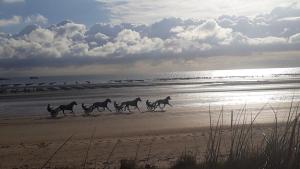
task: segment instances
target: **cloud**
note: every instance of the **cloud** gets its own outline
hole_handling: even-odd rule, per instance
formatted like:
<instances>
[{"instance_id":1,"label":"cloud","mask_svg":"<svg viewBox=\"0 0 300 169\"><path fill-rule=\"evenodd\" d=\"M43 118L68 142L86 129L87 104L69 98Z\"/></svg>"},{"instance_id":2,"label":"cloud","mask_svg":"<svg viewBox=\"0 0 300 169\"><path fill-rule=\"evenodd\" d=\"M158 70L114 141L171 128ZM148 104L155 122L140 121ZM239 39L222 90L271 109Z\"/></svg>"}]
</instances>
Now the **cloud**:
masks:
<instances>
[{"instance_id":1,"label":"cloud","mask_svg":"<svg viewBox=\"0 0 300 169\"><path fill-rule=\"evenodd\" d=\"M232 32L232 29L228 28L223 28L219 26L215 20L207 20L207 21L199 25L185 26L178 26L170 30L175 33L176 33L176 36L187 40L196 41L212 41L221 42L226 39L227 39L231 36Z\"/></svg>"},{"instance_id":2,"label":"cloud","mask_svg":"<svg viewBox=\"0 0 300 169\"><path fill-rule=\"evenodd\" d=\"M22 20L22 17L18 16L14 16L8 19L0 19L0 27L8 26L13 25L20 24Z\"/></svg>"},{"instance_id":3,"label":"cloud","mask_svg":"<svg viewBox=\"0 0 300 169\"><path fill-rule=\"evenodd\" d=\"M300 21L300 17L284 17L286 18L281 18L277 20L279 21Z\"/></svg>"},{"instance_id":4,"label":"cloud","mask_svg":"<svg viewBox=\"0 0 300 169\"><path fill-rule=\"evenodd\" d=\"M300 32L300 7L299 3L294 3L290 5L275 8L269 13L261 15L258 15L252 18L244 16L234 16L226 15L220 16L217 20L218 24L223 27L227 28L231 28L234 32L240 32L250 37L254 37L277 36L281 36L288 37L292 35Z\"/></svg>"},{"instance_id":5,"label":"cloud","mask_svg":"<svg viewBox=\"0 0 300 169\"><path fill-rule=\"evenodd\" d=\"M48 19L42 15L40 14L36 14L38 15L32 15L25 18L24 21L26 24L46 24L48 23Z\"/></svg>"},{"instance_id":6,"label":"cloud","mask_svg":"<svg viewBox=\"0 0 300 169\"><path fill-rule=\"evenodd\" d=\"M46 27L35 24L29 25L17 34L11 35L3 33L0 34L0 68L5 69L18 69L23 68L30 69L40 67L51 67L60 68L74 66L86 66L92 64L97 64L101 65L110 64L125 64L149 61L158 63L167 60L171 61L178 60L186 61L195 60L206 60L202 58L214 58L228 56L228 58L243 57L250 59L253 57L258 58L262 54L270 60L271 56L267 54L277 52L279 53L300 52L300 22L295 18L300 17L300 7L290 6L286 6L279 9L274 9L270 13L253 17L224 15L214 19L193 20L189 19L171 18L166 18L151 24L138 24L122 23L118 24L106 23L97 23L89 27L85 25L68 20ZM35 15L30 17L30 21L36 23L42 16ZM280 59L273 57L274 61ZM285 11L291 11L291 14Z\"/></svg>"},{"instance_id":7,"label":"cloud","mask_svg":"<svg viewBox=\"0 0 300 169\"><path fill-rule=\"evenodd\" d=\"M214 0L206 1L204 4L203 1L195 0L182 1L180 0L166 0L162 1L156 0L151 1L147 0L95 0L100 3L105 5L110 12L111 16L110 18L112 23L138 23L149 24L157 21L163 18L174 17L184 19L188 19L192 18L197 19L200 17L204 19L214 19L221 15L254 16L262 12L265 13L270 12L274 7L279 6L285 6L294 2L298 2L295 0L263 0L265 1L257 0L248 1L244 0ZM276 9L279 11L281 9Z\"/></svg>"},{"instance_id":8,"label":"cloud","mask_svg":"<svg viewBox=\"0 0 300 169\"><path fill-rule=\"evenodd\" d=\"M292 43L298 43L299 45L300 41L300 33L296 33L298 34L293 35L289 38L289 42Z\"/></svg>"}]
</instances>

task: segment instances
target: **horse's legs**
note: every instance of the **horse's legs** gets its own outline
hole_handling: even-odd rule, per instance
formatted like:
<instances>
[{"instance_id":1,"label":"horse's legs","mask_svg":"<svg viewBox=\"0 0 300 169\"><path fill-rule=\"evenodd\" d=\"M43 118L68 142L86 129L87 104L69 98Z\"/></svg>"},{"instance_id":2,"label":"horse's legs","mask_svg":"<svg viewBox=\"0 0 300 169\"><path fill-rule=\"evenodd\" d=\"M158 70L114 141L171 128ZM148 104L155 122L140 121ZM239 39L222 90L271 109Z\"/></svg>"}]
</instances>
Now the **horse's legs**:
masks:
<instances>
[{"instance_id":1,"label":"horse's legs","mask_svg":"<svg viewBox=\"0 0 300 169\"><path fill-rule=\"evenodd\" d=\"M159 105L159 103L156 104L155 102L154 107L154 111Z\"/></svg>"},{"instance_id":2,"label":"horse's legs","mask_svg":"<svg viewBox=\"0 0 300 169\"><path fill-rule=\"evenodd\" d=\"M152 111L156 111L154 110L158 107L154 104L152 104L151 109Z\"/></svg>"},{"instance_id":3,"label":"horse's legs","mask_svg":"<svg viewBox=\"0 0 300 169\"><path fill-rule=\"evenodd\" d=\"M128 111L131 112L130 108L129 107L128 105L127 107Z\"/></svg>"},{"instance_id":4,"label":"horse's legs","mask_svg":"<svg viewBox=\"0 0 300 169\"><path fill-rule=\"evenodd\" d=\"M165 108L166 104L165 105L164 103L163 108Z\"/></svg>"},{"instance_id":5,"label":"horse's legs","mask_svg":"<svg viewBox=\"0 0 300 169\"><path fill-rule=\"evenodd\" d=\"M75 115L75 113L72 108L71 112L73 115L74 117Z\"/></svg>"},{"instance_id":6,"label":"horse's legs","mask_svg":"<svg viewBox=\"0 0 300 169\"><path fill-rule=\"evenodd\" d=\"M138 106L135 107L140 111L138 112L141 112Z\"/></svg>"},{"instance_id":7,"label":"horse's legs","mask_svg":"<svg viewBox=\"0 0 300 169\"><path fill-rule=\"evenodd\" d=\"M66 115L64 111L64 109L62 110L64 115L65 117Z\"/></svg>"},{"instance_id":8,"label":"horse's legs","mask_svg":"<svg viewBox=\"0 0 300 169\"><path fill-rule=\"evenodd\" d=\"M107 106L106 109L110 111L111 112L112 112Z\"/></svg>"},{"instance_id":9,"label":"horse's legs","mask_svg":"<svg viewBox=\"0 0 300 169\"><path fill-rule=\"evenodd\" d=\"M159 106L162 111L165 107L165 105L164 103L162 108L160 103L159 105Z\"/></svg>"},{"instance_id":10,"label":"horse's legs","mask_svg":"<svg viewBox=\"0 0 300 169\"><path fill-rule=\"evenodd\" d=\"M167 104L171 107L174 107L169 103Z\"/></svg>"},{"instance_id":11,"label":"horse's legs","mask_svg":"<svg viewBox=\"0 0 300 169\"><path fill-rule=\"evenodd\" d=\"M102 111L100 111L99 107L97 107L98 112L102 112L104 111L104 108L102 106Z\"/></svg>"}]
</instances>

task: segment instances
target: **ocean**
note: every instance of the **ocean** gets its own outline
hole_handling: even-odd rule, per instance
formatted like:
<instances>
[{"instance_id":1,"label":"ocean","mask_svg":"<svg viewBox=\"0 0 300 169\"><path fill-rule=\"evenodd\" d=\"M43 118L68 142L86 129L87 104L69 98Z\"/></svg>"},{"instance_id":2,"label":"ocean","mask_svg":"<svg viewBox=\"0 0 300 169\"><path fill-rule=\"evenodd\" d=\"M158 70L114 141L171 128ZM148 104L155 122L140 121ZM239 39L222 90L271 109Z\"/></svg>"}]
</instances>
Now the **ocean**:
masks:
<instances>
[{"instance_id":1,"label":"ocean","mask_svg":"<svg viewBox=\"0 0 300 169\"><path fill-rule=\"evenodd\" d=\"M28 77L16 78L0 81L1 86L18 84L19 89L29 83L34 86L44 82L46 84L54 82L54 86L80 84L84 85L88 83L95 84L99 84L99 86L93 89L77 89L67 90L45 91L25 93L10 93L0 94L0 118L16 118L39 117L47 117L49 113L45 110L48 103L55 107L61 104L66 104L74 100L78 103L74 111L78 114L82 114L80 103L91 104L97 101L102 101L108 98L119 103L125 100L131 100L137 97L141 97L142 101L139 105L144 113L146 111L145 100L153 101L168 96L172 97L171 103L174 107L166 107L164 114L172 116L186 116L191 115L191 118L207 115L208 108L217 113L223 108L227 116L232 111L239 113L244 106L253 115L258 112L261 108L267 109L265 114L260 115L264 122L274 120L274 111L285 112L278 115L283 118L286 117L291 104L296 106L300 99L300 68L269 68L267 69L250 69L220 70L162 73L163 74L124 76L80 76L40 77L37 79L29 79ZM114 115L114 112L105 112L105 114ZM109 107L114 110L112 103Z\"/></svg>"}]
</instances>

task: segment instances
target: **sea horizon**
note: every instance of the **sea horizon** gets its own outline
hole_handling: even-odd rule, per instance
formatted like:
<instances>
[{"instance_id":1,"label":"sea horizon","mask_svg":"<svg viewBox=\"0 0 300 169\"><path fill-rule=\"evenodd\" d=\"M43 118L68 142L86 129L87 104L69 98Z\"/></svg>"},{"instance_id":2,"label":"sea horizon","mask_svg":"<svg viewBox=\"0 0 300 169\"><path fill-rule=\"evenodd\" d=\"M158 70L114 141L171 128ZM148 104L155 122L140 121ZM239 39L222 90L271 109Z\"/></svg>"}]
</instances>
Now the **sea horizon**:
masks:
<instances>
[{"instance_id":1,"label":"sea horizon","mask_svg":"<svg viewBox=\"0 0 300 169\"><path fill-rule=\"evenodd\" d=\"M111 74L103 75L99 74L83 75L65 75L37 76L24 76L8 77L10 78L4 76L5 80L0 80L0 84L27 83L39 83L43 82L47 83L54 82L62 84L65 83L71 83L75 84L76 82L80 83L84 83L87 81L95 83L102 83L120 80L146 80L150 81L157 80L172 80L176 79L179 80L207 78L226 78L231 77L240 78L244 77L275 76L292 76L297 77L300 73L300 67L289 67L285 68L266 68L244 69L235 69L213 70L187 71L167 72L162 73L144 74L133 74L119 75Z\"/></svg>"}]
</instances>

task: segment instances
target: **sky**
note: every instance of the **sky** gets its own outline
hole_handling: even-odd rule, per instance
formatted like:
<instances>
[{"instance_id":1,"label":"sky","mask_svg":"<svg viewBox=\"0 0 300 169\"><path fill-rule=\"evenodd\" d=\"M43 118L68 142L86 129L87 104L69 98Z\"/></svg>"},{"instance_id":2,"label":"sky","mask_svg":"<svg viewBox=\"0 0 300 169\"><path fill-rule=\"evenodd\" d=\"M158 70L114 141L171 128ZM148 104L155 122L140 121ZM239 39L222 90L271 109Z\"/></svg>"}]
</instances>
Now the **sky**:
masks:
<instances>
[{"instance_id":1,"label":"sky","mask_svg":"<svg viewBox=\"0 0 300 169\"><path fill-rule=\"evenodd\" d=\"M164 72L227 69L290 67L300 67L300 2L295 0L213 0L207 1L199 0L61 0L0 0L0 77L19 76L86 75L95 74L147 74Z\"/></svg>"}]
</instances>

